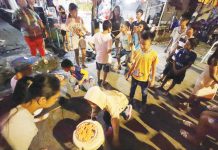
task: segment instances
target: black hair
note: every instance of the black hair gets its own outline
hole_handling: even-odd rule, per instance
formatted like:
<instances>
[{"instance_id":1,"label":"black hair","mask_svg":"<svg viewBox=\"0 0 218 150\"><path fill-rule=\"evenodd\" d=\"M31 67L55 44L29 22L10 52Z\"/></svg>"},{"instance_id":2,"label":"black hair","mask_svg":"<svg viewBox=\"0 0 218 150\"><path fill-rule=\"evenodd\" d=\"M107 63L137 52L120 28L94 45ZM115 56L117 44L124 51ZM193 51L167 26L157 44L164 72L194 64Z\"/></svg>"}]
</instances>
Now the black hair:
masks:
<instances>
[{"instance_id":1,"label":"black hair","mask_svg":"<svg viewBox=\"0 0 218 150\"><path fill-rule=\"evenodd\" d=\"M74 66L71 60L67 59L64 59L61 64L62 69L63 68L66 68Z\"/></svg>"},{"instance_id":2,"label":"black hair","mask_svg":"<svg viewBox=\"0 0 218 150\"><path fill-rule=\"evenodd\" d=\"M19 80L18 81L15 88L14 92L12 96L12 99L16 104L17 105L21 104L26 103L38 97L44 97L47 99L48 99L57 93L60 89L60 81L54 75L48 74L40 74L33 77L25 77Z\"/></svg>"},{"instance_id":3,"label":"black hair","mask_svg":"<svg viewBox=\"0 0 218 150\"><path fill-rule=\"evenodd\" d=\"M148 31L145 30L141 32L141 38L144 40L150 39L153 40L155 36L155 33Z\"/></svg>"},{"instance_id":4,"label":"black hair","mask_svg":"<svg viewBox=\"0 0 218 150\"><path fill-rule=\"evenodd\" d=\"M135 12L137 13L141 13L143 16L143 10L141 9L139 9Z\"/></svg>"},{"instance_id":5,"label":"black hair","mask_svg":"<svg viewBox=\"0 0 218 150\"><path fill-rule=\"evenodd\" d=\"M139 24L143 25L143 30L149 31L150 29L145 21L141 21L141 23L140 21L138 25L141 25Z\"/></svg>"},{"instance_id":6,"label":"black hair","mask_svg":"<svg viewBox=\"0 0 218 150\"><path fill-rule=\"evenodd\" d=\"M76 5L77 4L71 3L69 5L69 11L78 9L78 6Z\"/></svg>"},{"instance_id":7,"label":"black hair","mask_svg":"<svg viewBox=\"0 0 218 150\"><path fill-rule=\"evenodd\" d=\"M192 16L189 12L185 12L182 16L182 20L191 20L191 16Z\"/></svg>"},{"instance_id":8,"label":"black hair","mask_svg":"<svg viewBox=\"0 0 218 150\"><path fill-rule=\"evenodd\" d=\"M212 60L215 59L217 62L218 58L218 46L217 46L215 51L214 52L209 58L207 62L208 65L211 65L212 64Z\"/></svg>"},{"instance_id":9,"label":"black hair","mask_svg":"<svg viewBox=\"0 0 218 150\"><path fill-rule=\"evenodd\" d=\"M64 7L61 5L59 5L58 9L60 12L60 9L63 9L65 11Z\"/></svg>"},{"instance_id":10,"label":"black hair","mask_svg":"<svg viewBox=\"0 0 218 150\"><path fill-rule=\"evenodd\" d=\"M112 14L113 12L113 18L111 19L115 19L115 18L114 15L115 17L114 10L117 9L118 9L120 13L120 6L116 5L114 8Z\"/></svg>"},{"instance_id":11,"label":"black hair","mask_svg":"<svg viewBox=\"0 0 218 150\"><path fill-rule=\"evenodd\" d=\"M79 9L78 8L78 6L76 4L72 3L70 3L69 6L69 12L73 10ZM68 16L70 18L71 17L70 12Z\"/></svg>"},{"instance_id":12,"label":"black hair","mask_svg":"<svg viewBox=\"0 0 218 150\"><path fill-rule=\"evenodd\" d=\"M131 25L128 21L124 21L121 23L129 28L131 27Z\"/></svg>"},{"instance_id":13,"label":"black hair","mask_svg":"<svg viewBox=\"0 0 218 150\"><path fill-rule=\"evenodd\" d=\"M194 38L192 38L188 39L188 40L190 44L192 49L194 50L196 48L199 43L198 39Z\"/></svg>"},{"instance_id":14,"label":"black hair","mask_svg":"<svg viewBox=\"0 0 218 150\"><path fill-rule=\"evenodd\" d=\"M103 23L103 29L104 31L110 29L108 28L112 28L112 25L110 21L109 20L105 20Z\"/></svg>"}]
</instances>

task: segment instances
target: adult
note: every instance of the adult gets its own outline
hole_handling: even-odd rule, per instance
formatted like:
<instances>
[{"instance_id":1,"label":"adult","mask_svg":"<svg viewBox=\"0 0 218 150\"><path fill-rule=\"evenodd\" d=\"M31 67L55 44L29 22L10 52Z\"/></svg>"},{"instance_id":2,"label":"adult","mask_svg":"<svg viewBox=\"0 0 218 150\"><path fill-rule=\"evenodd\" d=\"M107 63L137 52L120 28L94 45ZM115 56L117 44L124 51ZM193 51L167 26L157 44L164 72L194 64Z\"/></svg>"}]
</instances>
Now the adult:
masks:
<instances>
[{"instance_id":1,"label":"adult","mask_svg":"<svg viewBox=\"0 0 218 150\"><path fill-rule=\"evenodd\" d=\"M74 50L75 54L76 60L77 65L79 66L79 48L81 49L82 53L82 66L83 68L87 68L85 64L86 54L86 42L84 39L84 35L86 34L90 34L86 29L84 25L83 19L82 18L78 16L78 7L76 4L72 3L70 3L69 8L69 15L66 22L67 30L68 28L69 32L67 32L67 35L68 45L70 49Z\"/></svg>"},{"instance_id":2,"label":"adult","mask_svg":"<svg viewBox=\"0 0 218 150\"><path fill-rule=\"evenodd\" d=\"M59 11L59 20L60 24L65 24L67 19L67 16L64 8L61 4L58 9ZM66 40L66 31L65 30L61 30L61 32L63 39L63 43L64 49L66 52L66 42L65 44Z\"/></svg>"},{"instance_id":3,"label":"adult","mask_svg":"<svg viewBox=\"0 0 218 150\"><path fill-rule=\"evenodd\" d=\"M195 105L200 103L201 102L197 99L199 98L203 98L208 100L212 100L216 94L218 87L218 47L217 47L214 53L209 57L206 68L204 70L198 78L195 84L194 88L190 97L189 98L188 102L195 106Z\"/></svg>"},{"instance_id":4,"label":"adult","mask_svg":"<svg viewBox=\"0 0 218 150\"><path fill-rule=\"evenodd\" d=\"M111 16L110 20L112 24L112 29L111 34L112 32L112 37L115 38L120 32L120 26L123 21L124 21L123 17L121 17L120 8L119 6L115 6L111 14ZM116 55L118 53L119 47L119 39L114 39L116 51Z\"/></svg>"},{"instance_id":5,"label":"adult","mask_svg":"<svg viewBox=\"0 0 218 150\"><path fill-rule=\"evenodd\" d=\"M13 94L13 99L18 105L10 110L9 112L3 115L3 119L0 124L1 130L1 134L11 147L12 149L17 150L28 150L29 147L33 139L37 134L38 130L34 122L34 118L33 113L38 109L51 107L58 99L60 95L60 83L58 79L54 76L46 74L41 74L43 75L38 75L32 78L27 78L25 77L18 81L15 90Z\"/></svg>"},{"instance_id":6,"label":"adult","mask_svg":"<svg viewBox=\"0 0 218 150\"><path fill-rule=\"evenodd\" d=\"M45 50L43 37L43 33L46 33L46 37L48 35L42 22L38 15L33 11L26 6L28 6L26 0L17 0L18 6L20 7L16 12L13 19L14 23L16 21L20 25L22 34L23 34L25 40L30 49L32 56L36 56L37 54L37 50L38 50L45 64L49 63L48 62L48 61L45 57Z\"/></svg>"}]
</instances>

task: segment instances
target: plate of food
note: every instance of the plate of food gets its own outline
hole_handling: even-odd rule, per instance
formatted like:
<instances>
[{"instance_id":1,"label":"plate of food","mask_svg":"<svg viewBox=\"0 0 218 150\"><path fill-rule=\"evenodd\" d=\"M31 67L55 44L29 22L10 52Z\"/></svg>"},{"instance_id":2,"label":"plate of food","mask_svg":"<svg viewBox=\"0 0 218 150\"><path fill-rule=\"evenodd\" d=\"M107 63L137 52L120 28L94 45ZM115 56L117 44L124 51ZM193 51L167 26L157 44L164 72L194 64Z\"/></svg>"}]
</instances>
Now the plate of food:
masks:
<instances>
[{"instance_id":1,"label":"plate of food","mask_svg":"<svg viewBox=\"0 0 218 150\"><path fill-rule=\"evenodd\" d=\"M96 137L97 133L97 127L94 122L90 121L84 121L80 123L76 128L75 132L76 138L81 142L85 142L83 143L90 142Z\"/></svg>"},{"instance_id":2,"label":"plate of food","mask_svg":"<svg viewBox=\"0 0 218 150\"><path fill-rule=\"evenodd\" d=\"M97 121L90 120L86 120L78 124L73 134L73 141L76 146L80 149L87 150L95 150L99 148L104 142L105 138L104 136L104 132L101 124Z\"/></svg>"}]
</instances>

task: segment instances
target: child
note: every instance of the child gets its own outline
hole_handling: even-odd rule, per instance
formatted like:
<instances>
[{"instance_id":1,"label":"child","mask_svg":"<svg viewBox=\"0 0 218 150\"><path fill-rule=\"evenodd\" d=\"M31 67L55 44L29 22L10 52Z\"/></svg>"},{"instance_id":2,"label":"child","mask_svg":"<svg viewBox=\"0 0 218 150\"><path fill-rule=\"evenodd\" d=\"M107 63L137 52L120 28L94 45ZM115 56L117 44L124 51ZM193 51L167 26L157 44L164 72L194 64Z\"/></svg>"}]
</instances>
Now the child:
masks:
<instances>
[{"instance_id":1,"label":"child","mask_svg":"<svg viewBox=\"0 0 218 150\"><path fill-rule=\"evenodd\" d=\"M184 48L184 46L188 39L193 38L194 38L193 33L194 35L194 28L190 27L186 32L186 35L180 37L180 38L176 44L176 48L177 47L174 51L173 49L171 53L168 57L166 61L167 61L167 63L164 69L162 74L161 75L159 80L158 81L158 82L162 82L166 76L166 74L167 74L169 70L172 65L173 60L175 60L175 54L179 52L180 49Z\"/></svg>"},{"instance_id":2,"label":"child","mask_svg":"<svg viewBox=\"0 0 218 150\"><path fill-rule=\"evenodd\" d=\"M137 26L134 26L133 28L133 32L132 37L133 43L135 47L135 50L138 50L140 48L139 39L139 30Z\"/></svg>"},{"instance_id":3,"label":"child","mask_svg":"<svg viewBox=\"0 0 218 150\"><path fill-rule=\"evenodd\" d=\"M121 114L124 118L124 119L128 120L131 118L132 106L130 105L128 105L128 100L125 95L120 92L113 90L104 90L97 86L95 86L90 88L84 97L92 108L92 112L96 112L98 110L104 110L104 114L103 118L106 124L106 128L109 129L112 125L113 131L113 142L114 146L119 145L119 122L120 116ZM97 113L94 114L97 115Z\"/></svg>"},{"instance_id":4,"label":"child","mask_svg":"<svg viewBox=\"0 0 218 150\"><path fill-rule=\"evenodd\" d=\"M89 43L89 44L96 52L96 64L98 81L98 85L103 85L103 87L106 83L106 81L107 75L110 69L110 61L112 46L112 38L110 34L111 32L112 25L109 20L105 20L103 23L103 32L99 32L95 34L92 38L92 39ZM101 72L102 68L104 72L103 80L102 83L100 77L101 73Z\"/></svg>"},{"instance_id":5,"label":"child","mask_svg":"<svg viewBox=\"0 0 218 150\"><path fill-rule=\"evenodd\" d=\"M128 74L127 73L127 78L128 80L129 76L132 76L132 79L130 93L130 103L133 104L134 104L133 98L134 98L135 91L137 87L137 85L141 85L142 99L140 110L141 113L143 113L145 109L145 105L147 100L147 91L148 85L153 86L155 81L156 67L158 60L157 52L151 49L151 42L154 37L153 33L152 33L144 31L141 33L141 37L140 44L141 48L138 50L133 52L131 60L132 65L130 65L130 70ZM149 79L150 75L152 77L151 80Z\"/></svg>"},{"instance_id":6,"label":"child","mask_svg":"<svg viewBox=\"0 0 218 150\"><path fill-rule=\"evenodd\" d=\"M165 52L167 52L169 47L170 47L170 48L169 52L171 53L173 51L177 48L177 43L181 36L184 36L186 33L187 25L190 20L190 14L186 13L182 15L182 20L180 22L180 26L177 27L173 29L173 30L170 36L171 38L171 39L166 49L165 48Z\"/></svg>"},{"instance_id":7,"label":"child","mask_svg":"<svg viewBox=\"0 0 218 150\"><path fill-rule=\"evenodd\" d=\"M197 56L197 55L193 50L197 45L198 44L196 39L195 38L191 38L190 40L189 38L185 45L183 49L180 49L178 53L176 54L175 55L175 60L173 60L172 65L169 70L160 88L161 89L163 89L164 85L166 84L168 80L173 79L173 83L170 86L164 93L164 95L168 95L170 90L177 84L180 84L183 80L185 76L186 70L191 67L191 66L194 62Z\"/></svg>"},{"instance_id":8,"label":"child","mask_svg":"<svg viewBox=\"0 0 218 150\"><path fill-rule=\"evenodd\" d=\"M91 77L89 79L88 75L88 71L85 70L80 68L79 66L74 66L72 62L68 59L64 59L61 64L61 67L65 70L63 71L70 72L71 75L77 80L75 84L74 90L77 92L79 90L79 86L81 86L83 84L84 87L86 88L86 86L84 86L85 83L87 82L91 83L94 82L90 80L92 80Z\"/></svg>"},{"instance_id":9,"label":"child","mask_svg":"<svg viewBox=\"0 0 218 150\"><path fill-rule=\"evenodd\" d=\"M120 29L121 33L120 34L116 36L116 39L120 38L121 47L118 53L117 53L118 69L121 70L121 63L120 61L123 56L126 55L126 58L124 62L124 66L127 66L127 64L130 58L132 47L133 46L131 34L130 27L130 23L127 21L126 21L122 23Z\"/></svg>"},{"instance_id":10,"label":"child","mask_svg":"<svg viewBox=\"0 0 218 150\"><path fill-rule=\"evenodd\" d=\"M60 94L60 82L55 76L46 74L41 74L43 75L38 75L30 79L23 78L17 82L17 85L13 94L13 100L16 101L16 106L8 109L2 114L0 118L4 118L0 121L1 133L4 138L11 147L12 149L17 150L28 150L34 137L37 135L38 129L34 122L34 118L33 113L37 110L43 108L49 108L58 101Z\"/></svg>"},{"instance_id":11,"label":"child","mask_svg":"<svg viewBox=\"0 0 218 150\"><path fill-rule=\"evenodd\" d=\"M37 58L35 57L28 58L26 57L19 57L17 58L11 62L11 65L14 69L16 73L12 78L10 83L11 85L12 91L14 91L17 81L23 78L24 77L29 76L31 75L33 71L32 70L32 66L35 62L36 64Z\"/></svg>"}]
</instances>

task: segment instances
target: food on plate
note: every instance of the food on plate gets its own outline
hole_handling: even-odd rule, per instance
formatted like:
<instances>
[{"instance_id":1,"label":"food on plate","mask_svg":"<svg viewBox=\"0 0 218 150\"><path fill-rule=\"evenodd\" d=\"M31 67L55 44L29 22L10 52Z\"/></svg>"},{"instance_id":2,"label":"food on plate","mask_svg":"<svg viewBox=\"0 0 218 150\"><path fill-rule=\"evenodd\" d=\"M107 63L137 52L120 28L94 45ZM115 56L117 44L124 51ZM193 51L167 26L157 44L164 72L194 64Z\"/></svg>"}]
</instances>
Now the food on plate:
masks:
<instances>
[{"instance_id":1,"label":"food on plate","mask_svg":"<svg viewBox=\"0 0 218 150\"><path fill-rule=\"evenodd\" d=\"M84 122L82 123L78 126L77 126L75 134L76 134L76 137L79 141L84 142L88 142L92 140L95 136L97 131L96 125L94 123L90 122Z\"/></svg>"}]
</instances>

